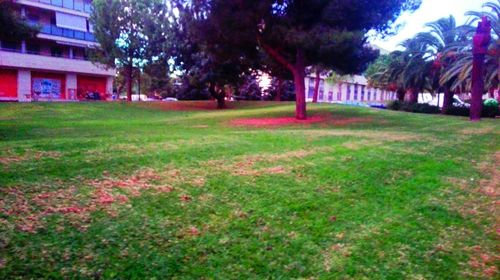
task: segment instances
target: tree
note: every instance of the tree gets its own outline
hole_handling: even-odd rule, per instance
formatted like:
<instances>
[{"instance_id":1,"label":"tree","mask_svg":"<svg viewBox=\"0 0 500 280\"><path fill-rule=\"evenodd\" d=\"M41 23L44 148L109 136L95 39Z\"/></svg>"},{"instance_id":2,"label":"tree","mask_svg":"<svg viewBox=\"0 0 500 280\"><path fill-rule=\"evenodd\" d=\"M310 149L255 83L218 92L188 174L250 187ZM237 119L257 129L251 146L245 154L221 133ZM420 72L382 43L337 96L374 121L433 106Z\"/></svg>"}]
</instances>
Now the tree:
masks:
<instances>
[{"instance_id":1,"label":"tree","mask_svg":"<svg viewBox=\"0 0 500 280\"><path fill-rule=\"evenodd\" d=\"M111 67L122 67L126 70L127 96L127 100L131 102L132 98L133 74L134 68L142 68L147 62L152 60L151 54L148 50L151 46L150 36L148 26L151 26L151 21L164 17L162 0L140 0L136 1L120 0L97 0L92 2L94 7L90 20L94 26L95 37L101 46L99 49L90 50L90 56L93 61Z\"/></svg>"},{"instance_id":2,"label":"tree","mask_svg":"<svg viewBox=\"0 0 500 280\"><path fill-rule=\"evenodd\" d=\"M23 19L19 15L15 10L13 4L13 0L0 0L0 41L19 41L35 37L38 32L38 28L30 25Z\"/></svg>"},{"instance_id":3,"label":"tree","mask_svg":"<svg viewBox=\"0 0 500 280\"><path fill-rule=\"evenodd\" d=\"M467 13L471 18L470 22L463 26L457 28L461 35L461 40L444 51L444 54L454 58L454 62L449 65L445 68L440 80L441 84L450 83L452 90L460 90L469 91L472 87L472 75L473 55L472 51L473 43L473 36L476 30L477 23L484 15L491 23L491 36L494 40L491 40L485 57L484 68L485 91L492 89L497 89L500 81L500 73L498 70L500 67L500 46L499 42L500 34L500 1L485 3L483 7L491 11L476 12L472 11Z\"/></svg>"},{"instance_id":4,"label":"tree","mask_svg":"<svg viewBox=\"0 0 500 280\"><path fill-rule=\"evenodd\" d=\"M416 9L420 4L420 0L382 0L378 1L362 0L357 1L335 0L259 0L201 0L197 1L189 1L197 13L196 19L201 27L197 32L211 54L223 52L227 61L228 55L234 54L233 58L250 61L256 56L255 52L260 49L286 69L293 75L296 93L296 118L306 119L305 86L305 70L307 66L322 64L333 70L343 74L362 72L370 61L376 58L379 52L368 46L366 33L371 30L386 31L402 11Z\"/></svg>"},{"instance_id":5,"label":"tree","mask_svg":"<svg viewBox=\"0 0 500 280\"><path fill-rule=\"evenodd\" d=\"M452 87L453 81L440 82L441 77L446 69L455 62L455 56L445 53L446 50L453 47L462 42L464 38L457 27L455 18L451 15L447 18L443 18L425 25L430 31L417 34L416 39L427 46L427 50L433 62L430 79L432 79L430 87L439 92L444 91L444 96L442 113L446 114L449 109L452 105L453 95Z\"/></svg>"}]
</instances>

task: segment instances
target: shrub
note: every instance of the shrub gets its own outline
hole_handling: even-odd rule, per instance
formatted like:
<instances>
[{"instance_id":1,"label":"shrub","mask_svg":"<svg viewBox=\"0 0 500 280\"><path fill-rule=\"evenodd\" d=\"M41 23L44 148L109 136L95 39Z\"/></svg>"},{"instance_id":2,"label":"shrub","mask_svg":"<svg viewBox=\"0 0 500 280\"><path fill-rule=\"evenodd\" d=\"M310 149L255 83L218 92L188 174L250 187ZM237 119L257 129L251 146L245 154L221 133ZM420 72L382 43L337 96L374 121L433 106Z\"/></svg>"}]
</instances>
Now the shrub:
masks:
<instances>
[{"instance_id":1,"label":"shrub","mask_svg":"<svg viewBox=\"0 0 500 280\"><path fill-rule=\"evenodd\" d=\"M387 103L387 109L397 111L401 110L404 104L404 102L398 100L394 100Z\"/></svg>"},{"instance_id":2,"label":"shrub","mask_svg":"<svg viewBox=\"0 0 500 280\"><path fill-rule=\"evenodd\" d=\"M484 104L482 114L483 117L491 118L495 118L498 115L500 115L499 108L499 103L497 100L493 99L488 99L484 101Z\"/></svg>"},{"instance_id":3,"label":"shrub","mask_svg":"<svg viewBox=\"0 0 500 280\"><path fill-rule=\"evenodd\" d=\"M412 104L407 106L405 111L417 113L430 114L439 114L440 112L440 108L437 106L433 106L425 103L423 104Z\"/></svg>"},{"instance_id":4,"label":"shrub","mask_svg":"<svg viewBox=\"0 0 500 280\"><path fill-rule=\"evenodd\" d=\"M449 115L462 116L466 117L470 116L470 108L467 107L463 107L453 106L449 108L448 113ZM487 105L483 106L482 114L481 114L483 118L494 118L500 114L498 106L485 106Z\"/></svg>"},{"instance_id":5,"label":"shrub","mask_svg":"<svg viewBox=\"0 0 500 280\"><path fill-rule=\"evenodd\" d=\"M489 107L497 107L498 109L499 105L499 102L495 99L490 98L490 99L485 100L484 102L484 106Z\"/></svg>"},{"instance_id":6,"label":"shrub","mask_svg":"<svg viewBox=\"0 0 500 280\"><path fill-rule=\"evenodd\" d=\"M440 113L440 108L436 106L434 106L427 104L411 104L397 100L393 100L395 101L391 101L387 104L387 108L391 110L399 111L403 111L416 113L431 114L436 114Z\"/></svg>"}]
</instances>

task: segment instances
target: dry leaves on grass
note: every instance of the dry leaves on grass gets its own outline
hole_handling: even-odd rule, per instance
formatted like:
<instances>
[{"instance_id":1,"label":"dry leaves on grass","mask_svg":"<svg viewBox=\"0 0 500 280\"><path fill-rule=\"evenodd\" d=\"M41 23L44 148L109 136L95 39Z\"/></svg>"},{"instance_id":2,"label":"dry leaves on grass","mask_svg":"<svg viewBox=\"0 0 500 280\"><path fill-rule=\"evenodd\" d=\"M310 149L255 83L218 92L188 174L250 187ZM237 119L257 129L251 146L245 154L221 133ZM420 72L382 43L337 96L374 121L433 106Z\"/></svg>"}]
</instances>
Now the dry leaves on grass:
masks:
<instances>
[{"instance_id":1,"label":"dry leaves on grass","mask_svg":"<svg viewBox=\"0 0 500 280\"><path fill-rule=\"evenodd\" d=\"M307 150L300 150L282 153L280 154L263 154L249 155L237 157L233 163L228 163L223 160L211 160L204 163L203 166L207 168L214 169L224 172L227 172L234 176L258 176L272 174L285 174L291 172L290 168L280 165L268 167L258 167L257 165L261 163L272 164L282 161L287 161L295 159L300 159L324 151L329 151L332 149L327 147L325 148L318 148Z\"/></svg>"},{"instance_id":2,"label":"dry leaves on grass","mask_svg":"<svg viewBox=\"0 0 500 280\"><path fill-rule=\"evenodd\" d=\"M462 178L447 178L452 185L462 191L460 195L454 199L454 203L448 206L455 210L463 216L469 218L478 225L484 228L485 234L495 234L500 237L500 215L499 211L500 201L500 172L499 168L500 164L500 151L493 156L493 160L488 162L483 162L479 164L475 163L485 178L481 180L477 180L473 178L467 180ZM478 245L466 249L470 255L468 263L469 269L466 270L467 277L476 278L494 278L498 273L497 267L500 263L500 257L490 249Z\"/></svg>"},{"instance_id":3,"label":"dry leaves on grass","mask_svg":"<svg viewBox=\"0 0 500 280\"><path fill-rule=\"evenodd\" d=\"M61 153L60 152L52 151L35 151L29 150L24 153L25 154L19 155L18 155L12 152L10 152L5 155L0 156L0 164L4 165L8 165L16 163L19 163L27 161L36 161L49 158L50 159L56 159L61 157Z\"/></svg>"},{"instance_id":4,"label":"dry leaves on grass","mask_svg":"<svg viewBox=\"0 0 500 280\"><path fill-rule=\"evenodd\" d=\"M173 186L164 183L164 176L151 169L145 169L129 177L113 178L108 177L100 180L90 180L83 183L84 186L91 187L91 191L90 195L85 195L79 192L79 189L75 186L60 190L33 195L28 195L16 188L12 188L0 190L3 194L3 198L0 202L0 213L10 218L13 222L16 228L22 231L33 233L44 227L44 221L46 216L57 214L63 215L69 223L84 230L90 219L90 214L96 211L101 210L106 212L112 216L116 216L115 206L128 203L131 197L136 197L146 190L162 193L169 193L175 190ZM174 170L169 170L166 174L176 174L180 171ZM175 180L177 177L171 177Z\"/></svg>"}]
</instances>

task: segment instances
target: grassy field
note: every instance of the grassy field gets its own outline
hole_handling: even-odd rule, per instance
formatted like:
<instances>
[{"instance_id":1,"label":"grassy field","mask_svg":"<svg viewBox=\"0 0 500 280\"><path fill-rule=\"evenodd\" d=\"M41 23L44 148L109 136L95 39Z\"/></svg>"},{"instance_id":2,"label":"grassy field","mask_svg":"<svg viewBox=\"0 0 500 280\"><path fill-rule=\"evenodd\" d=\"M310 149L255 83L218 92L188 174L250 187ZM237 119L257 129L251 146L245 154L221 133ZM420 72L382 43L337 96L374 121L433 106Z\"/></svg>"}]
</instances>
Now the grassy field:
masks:
<instances>
[{"instance_id":1,"label":"grassy field","mask_svg":"<svg viewBox=\"0 0 500 280\"><path fill-rule=\"evenodd\" d=\"M236 279L467 279L496 278L499 266L498 241L500 227L498 210L500 151L500 122L494 119L472 124L464 118L412 114L328 105L309 106L312 122L296 123L277 117L292 116L295 105L288 103L239 103L224 111L208 110L204 103L179 103L171 105L145 104L78 103L74 104L0 104L0 278L5 278Z\"/></svg>"}]
</instances>

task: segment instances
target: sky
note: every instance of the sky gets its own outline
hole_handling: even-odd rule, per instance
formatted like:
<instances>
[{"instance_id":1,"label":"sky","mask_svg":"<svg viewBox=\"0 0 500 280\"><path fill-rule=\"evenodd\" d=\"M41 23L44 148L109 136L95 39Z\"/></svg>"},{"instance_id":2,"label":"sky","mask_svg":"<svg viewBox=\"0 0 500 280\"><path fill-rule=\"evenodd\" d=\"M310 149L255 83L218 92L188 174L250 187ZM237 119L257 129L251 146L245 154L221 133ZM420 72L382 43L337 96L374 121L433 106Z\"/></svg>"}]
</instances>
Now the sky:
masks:
<instances>
[{"instance_id":1,"label":"sky","mask_svg":"<svg viewBox=\"0 0 500 280\"><path fill-rule=\"evenodd\" d=\"M447 17L451 14L456 18L458 26L463 24L467 21L467 17L464 14L468 11L482 11L482 5L489 1L485 0L423 0L422 4L418 10L412 13L405 13L400 16L396 23L403 25L396 35L382 39L376 39L372 40L372 43L388 51L392 51L398 48L398 44L407 39L412 37L419 32L425 31L424 25L429 22L435 21L443 17Z\"/></svg>"}]
</instances>

